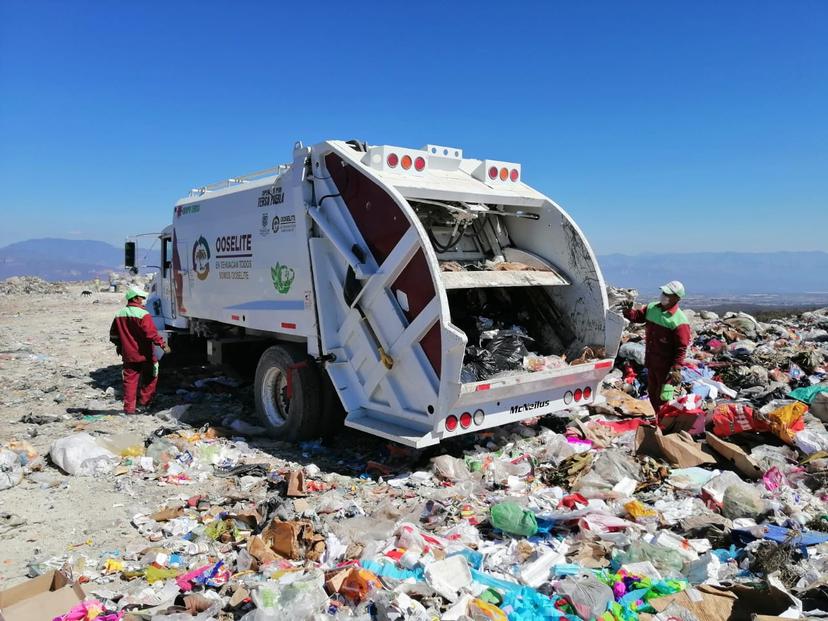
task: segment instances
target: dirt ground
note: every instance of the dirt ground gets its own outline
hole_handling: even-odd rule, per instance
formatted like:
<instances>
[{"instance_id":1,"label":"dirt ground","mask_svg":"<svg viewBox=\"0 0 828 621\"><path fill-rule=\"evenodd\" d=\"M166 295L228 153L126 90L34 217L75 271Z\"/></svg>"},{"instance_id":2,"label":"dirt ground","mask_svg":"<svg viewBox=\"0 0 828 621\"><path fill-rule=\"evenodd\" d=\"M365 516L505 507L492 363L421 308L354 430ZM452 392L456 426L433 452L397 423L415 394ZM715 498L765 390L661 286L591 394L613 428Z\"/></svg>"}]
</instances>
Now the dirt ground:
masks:
<instances>
[{"instance_id":1,"label":"dirt ground","mask_svg":"<svg viewBox=\"0 0 828 621\"><path fill-rule=\"evenodd\" d=\"M82 296L83 284L69 286L69 293L48 295L0 295L0 447L15 439L28 441L46 461L41 472L0 493L0 590L19 582L32 574L31 564L41 571L59 563L59 558L73 553L95 560L123 555L125 551L146 549L147 541L130 522L136 513L152 513L175 499L183 500L198 495L219 497L226 493L227 480L210 476L181 486L164 485L153 477L142 477L129 473L94 477L68 476L49 463L47 455L52 441L81 430L101 439L131 432L142 441L166 424L162 414L125 416L120 413L120 359L107 337L113 315L123 303L123 294L104 293ZM345 428L329 441L293 445L274 441L262 435L247 438L254 455L249 460L284 469L311 462L321 466L323 473L359 475L367 462L387 452L386 441ZM225 370L208 366L162 367L157 402L161 409L196 400L188 411L196 423L241 420L256 425L249 383L214 394L193 395L193 379L225 374ZM408 465L427 457L414 454Z\"/></svg>"}]
</instances>

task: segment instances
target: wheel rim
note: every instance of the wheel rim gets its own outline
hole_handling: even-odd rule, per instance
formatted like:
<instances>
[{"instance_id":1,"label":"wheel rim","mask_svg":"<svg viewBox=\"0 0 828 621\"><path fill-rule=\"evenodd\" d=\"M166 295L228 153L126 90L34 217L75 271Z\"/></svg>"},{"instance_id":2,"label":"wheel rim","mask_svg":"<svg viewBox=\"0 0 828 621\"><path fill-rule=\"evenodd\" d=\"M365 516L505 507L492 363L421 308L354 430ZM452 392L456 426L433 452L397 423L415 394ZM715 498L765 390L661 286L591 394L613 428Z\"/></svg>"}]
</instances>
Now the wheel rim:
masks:
<instances>
[{"instance_id":1,"label":"wheel rim","mask_svg":"<svg viewBox=\"0 0 828 621\"><path fill-rule=\"evenodd\" d=\"M285 375L282 370L276 367L272 367L265 372L261 387L261 400L265 415L272 426L277 427L283 426L287 420L290 404L290 400L287 395L287 380Z\"/></svg>"}]
</instances>

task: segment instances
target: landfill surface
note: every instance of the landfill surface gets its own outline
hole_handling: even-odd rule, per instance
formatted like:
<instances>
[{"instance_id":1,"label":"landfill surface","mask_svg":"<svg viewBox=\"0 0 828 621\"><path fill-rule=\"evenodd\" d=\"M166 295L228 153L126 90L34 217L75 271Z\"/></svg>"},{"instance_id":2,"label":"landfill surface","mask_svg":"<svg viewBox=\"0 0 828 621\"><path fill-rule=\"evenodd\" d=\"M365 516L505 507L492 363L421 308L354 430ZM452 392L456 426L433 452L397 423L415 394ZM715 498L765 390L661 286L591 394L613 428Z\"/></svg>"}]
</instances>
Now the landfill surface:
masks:
<instances>
[{"instance_id":1,"label":"landfill surface","mask_svg":"<svg viewBox=\"0 0 828 621\"><path fill-rule=\"evenodd\" d=\"M256 423L249 380L220 368L184 361L162 367L158 408L150 415L120 416L120 362L108 340L109 322L123 301L120 293L20 279L0 286L0 591L56 569L83 588L85 598L56 619L199 621L239 619L490 620L567 619L721 621L823 618L828 610L828 308L764 323L744 314L689 313L695 339L684 368L682 387L657 420L644 391L642 326L629 326L615 367L594 404L456 439L420 452L344 428L328 438L293 445L268 439ZM613 304L635 297L635 291L611 290Z\"/></svg>"}]
</instances>

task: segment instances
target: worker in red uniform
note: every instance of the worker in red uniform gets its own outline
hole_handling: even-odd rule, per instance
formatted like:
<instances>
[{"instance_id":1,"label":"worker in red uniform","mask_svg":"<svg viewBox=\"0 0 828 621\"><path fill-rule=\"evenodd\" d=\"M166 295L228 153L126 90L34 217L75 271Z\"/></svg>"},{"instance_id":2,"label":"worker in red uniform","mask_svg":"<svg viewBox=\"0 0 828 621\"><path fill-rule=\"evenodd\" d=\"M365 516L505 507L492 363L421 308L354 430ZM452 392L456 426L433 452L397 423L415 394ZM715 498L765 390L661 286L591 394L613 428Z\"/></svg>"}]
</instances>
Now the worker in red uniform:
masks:
<instances>
[{"instance_id":1,"label":"worker in red uniform","mask_svg":"<svg viewBox=\"0 0 828 621\"><path fill-rule=\"evenodd\" d=\"M148 407L154 398L158 379L158 363L153 346L161 347L168 354L170 349L163 337L159 334L148 311L143 307L148 294L139 288L130 288L126 294L127 305L116 313L110 328L110 340L116 347L116 351L122 357L123 397L125 414L134 414L136 410L136 399L141 407Z\"/></svg>"},{"instance_id":2,"label":"worker in red uniform","mask_svg":"<svg viewBox=\"0 0 828 621\"><path fill-rule=\"evenodd\" d=\"M691 340L691 331L687 317L679 307L679 300L685 296L685 288L680 281L671 281L661 287L660 300L639 308L628 307L624 311L624 316L633 323L645 323L646 348L645 353L645 366L648 371L648 396L657 415L662 403L671 398L671 391L664 386L678 387L681 382L681 370L687 350Z\"/></svg>"}]
</instances>

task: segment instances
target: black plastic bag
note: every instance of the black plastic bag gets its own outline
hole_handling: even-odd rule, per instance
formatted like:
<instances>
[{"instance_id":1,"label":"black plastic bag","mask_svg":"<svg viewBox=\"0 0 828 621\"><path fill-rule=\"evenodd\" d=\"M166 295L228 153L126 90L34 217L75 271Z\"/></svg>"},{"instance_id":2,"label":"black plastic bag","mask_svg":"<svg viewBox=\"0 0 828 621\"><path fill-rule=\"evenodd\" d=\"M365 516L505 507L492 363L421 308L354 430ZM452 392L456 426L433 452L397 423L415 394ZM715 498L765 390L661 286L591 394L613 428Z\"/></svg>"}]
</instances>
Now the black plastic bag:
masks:
<instances>
[{"instance_id":1,"label":"black plastic bag","mask_svg":"<svg viewBox=\"0 0 828 621\"><path fill-rule=\"evenodd\" d=\"M533 339L518 331L513 329L507 330L496 330L489 340L485 339L491 332L482 337L481 342L485 341L484 349L491 353L494 362L496 372L518 369L522 369L523 359L529 352L524 341Z\"/></svg>"},{"instance_id":2,"label":"black plastic bag","mask_svg":"<svg viewBox=\"0 0 828 621\"><path fill-rule=\"evenodd\" d=\"M472 346L467 346L464 358L464 364L461 370L461 382L465 383L481 381L486 379L497 371L494 359L491 353L485 349Z\"/></svg>"}]
</instances>

